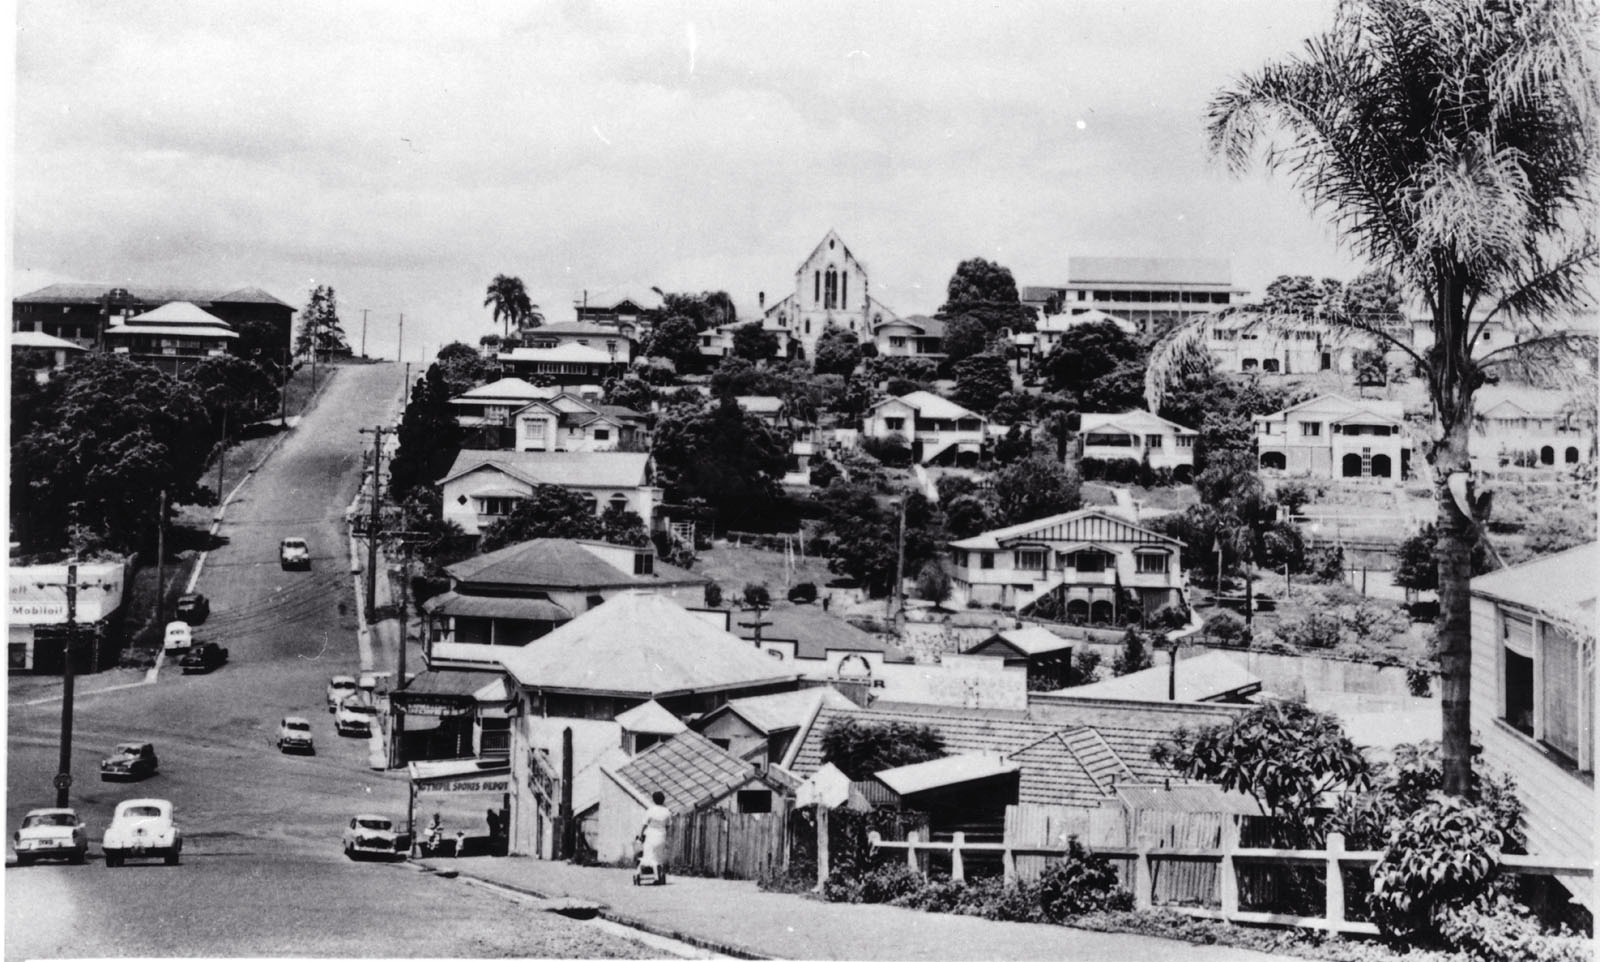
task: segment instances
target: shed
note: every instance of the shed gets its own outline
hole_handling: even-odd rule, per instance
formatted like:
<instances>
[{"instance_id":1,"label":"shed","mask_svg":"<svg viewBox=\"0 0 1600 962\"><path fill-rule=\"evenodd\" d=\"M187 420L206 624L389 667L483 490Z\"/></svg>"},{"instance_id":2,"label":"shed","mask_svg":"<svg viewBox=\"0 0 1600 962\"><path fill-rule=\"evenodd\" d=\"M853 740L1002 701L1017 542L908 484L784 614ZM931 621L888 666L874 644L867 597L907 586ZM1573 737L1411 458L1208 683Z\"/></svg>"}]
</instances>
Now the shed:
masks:
<instances>
[{"instance_id":1,"label":"shed","mask_svg":"<svg viewBox=\"0 0 1600 962\"><path fill-rule=\"evenodd\" d=\"M878 772L875 778L895 793L902 808L925 812L929 817L930 832L938 833L961 831L971 835L1003 835L1006 806L1017 804L1021 765L998 754L968 752Z\"/></svg>"},{"instance_id":2,"label":"shed","mask_svg":"<svg viewBox=\"0 0 1600 962\"><path fill-rule=\"evenodd\" d=\"M1038 625L1029 626L995 633L969 649L966 654L1003 658L1006 667L1021 667L1026 668L1029 688L1060 688L1069 684L1073 648L1071 642Z\"/></svg>"}]
</instances>

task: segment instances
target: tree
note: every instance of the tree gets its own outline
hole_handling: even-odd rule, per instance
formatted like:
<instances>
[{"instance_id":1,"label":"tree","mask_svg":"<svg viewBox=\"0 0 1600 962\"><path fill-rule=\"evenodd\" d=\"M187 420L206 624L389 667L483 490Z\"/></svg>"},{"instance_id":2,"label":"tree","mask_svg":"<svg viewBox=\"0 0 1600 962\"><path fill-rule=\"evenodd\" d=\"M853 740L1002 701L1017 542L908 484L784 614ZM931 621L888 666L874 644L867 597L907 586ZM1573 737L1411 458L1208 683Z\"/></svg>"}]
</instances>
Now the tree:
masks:
<instances>
[{"instance_id":1,"label":"tree","mask_svg":"<svg viewBox=\"0 0 1600 962\"><path fill-rule=\"evenodd\" d=\"M306 307L301 311L300 326L295 343L295 354L301 356L309 355L313 350L319 355L350 352L338 313L335 292L331 286L319 285L312 290Z\"/></svg>"},{"instance_id":2,"label":"tree","mask_svg":"<svg viewBox=\"0 0 1600 962\"><path fill-rule=\"evenodd\" d=\"M746 583L742 590L742 598L744 605L748 608L770 608L772 604L770 589L764 581L757 583Z\"/></svg>"},{"instance_id":3,"label":"tree","mask_svg":"<svg viewBox=\"0 0 1600 962\"><path fill-rule=\"evenodd\" d=\"M496 377L498 373L497 363L491 358L486 357L482 351L462 342L457 341L446 345L438 351L434 363L439 365L446 388L452 397L458 396Z\"/></svg>"},{"instance_id":4,"label":"tree","mask_svg":"<svg viewBox=\"0 0 1600 962\"><path fill-rule=\"evenodd\" d=\"M1077 509L1081 504L1078 479L1062 464L1052 459L1035 457L1023 460L1004 468L995 476L994 489L998 519L1002 525L1012 525Z\"/></svg>"},{"instance_id":5,"label":"tree","mask_svg":"<svg viewBox=\"0 0 1600 962\"><path fill-rule=\"evenodd\" d=\"M947 363L954 365L969 357L983 353L987 350L991 337L990 329L979 318L969 315L960 315L949 320L946 324L943 342Z\"/></svg>"},{"instance_id":6,"label":"tree","mask_svg":"<svg viewBox=\"0 0 1600 962\"><path fill-rule=\"evenodd\" d=\"M635 547L646 547L651 545L652 541L640 515L614 502L608 505L599 518L600 538L610 543Z\"/></svg>"},{"instance_id":7,"label":"tree","mask_svg":"<svg viewBox=\"0 0 1600 962\"><path fill-rule=\"evenodd\" d=\"M943 504L947 528L952 537L958 539L970 537L1000 525L995 515L996 508L988 499L977 493L970 493L956 496Z\"/></svg>"},{"instance_id":8,"label":"tree","mask_svg":"<svg viewBox=\"0 0 1600 962\"><path fill-rule=\"evenodd\" d=\"M1032 331L1036 322L1033 309L1021 304L1014 279L1009 269L981 258L972 258L959 263L947 286L947 300L937 313L940 318L951 319L966 315L980 322L992 337L1006 328L1014 332Z\"/></svg>"},{"instance_id":9,"label":"tree","mask_svg":"<svg viewBox=\"0 0 1600 962\"><path fill-rule=\"evenodd\" d=\"M1154 665L1154 658L1145 632L1135 627L1129 627L1125 632L1122 642L1122 648L1113 661L1113 674L1118 677L1150 668Z\"/></svg>"},{"instance_id":10,"label":"tree","mask_svg":"<svg viewBox=\"0 0 1600 962\"><path fill-rule=\"evenodd\" d=\"M538 311L538 306L532 303L523 282L519 277L497 274L486 290L484 306L492 308L492 321L503 323L504 337L509 340L513 326L520 330L526 326L539 326L543 321L543 316Z\"/></svg>"},{"instance_id":11,"label":"tree","mask_svg":"<svg viewBox=\"0 0 1600 962\"><path fill-rule=\"evenodd\" d=\"M1209 120L1210 145L1236 172L1251 166L1259 143L1271 140L1263 165L1287 173L1315 209L1329 212L1344 241L1376 268L1395 274L1426 303L1434 344L1425 354L1364 317L1334 318L1402 350L1426 375L1436 441L1425 449L1435 475L1441 608L1436 632L1441 661L1445 791L1458 795L1470 791L1470 553L1482 530L1474 504L1458 505L1449 488L1452 475L1471 476L1468 450L1476 389L1487 380L1508 373L1539 383L1558 383L1592 367L1597 338L1571 330L1570 319L1591 303L1590 280L1600 249L1588 226L1595 223L1600 96L1590 46L1596 15L1592 6L1528 0L1343 0L1332 27L1295 56L1247 75L1213 97ZM1151 364L1146 389L1157 407L1166 376L1200 351L1194 323L1165 340ZM1528 333L1516 343L1472 351L1483 324L1498 317L1520 320Z\"/></svg>"},{"instance_id":12,"label":"tree","mask_svg":"<svg viewBox=\"0 0 1600 962\"><path fill-rule=\"evenodd\" d=\"M1402 541L1397 551L1398 561L1392 583L1411 592L1439 590L1437 558L1437 532L1434 524L1426 524L1417 533ZM1492 571L1486 542L1481 540L1473 545L1471 557L1471 571L1474 576Z\"/></svg>"},{"instance_id":13,"label":"tree","mask_svg":"<svg viewBox=\"0 0 1600 962\"><path fill-rule=\"evenodd\" d=\"M695 327L696 333L734 323L737 319L737 311L729 295L723 291L710 292L704 291L697 294L664 292L659 288L652 288L663 300L663 313L667 316L679 315L690 319Z\"/></svg>"},{"instance_id":14,"label":"tree","mask_svg":"<svg viewBox=\"0 0 1600 962\"><path fill-rule=\"evenodd\" d=\"M1333 310L1342 291L1342 284L1335 279L1325 278L1319 282L1308 275L1281 275L1268 285L1259 308L1268 314L1291 315L1305 318L1325 316Z\"/></svg>"},{"instance_id":15,"label":"tree","mask_svg":"<svg viewBox=\"0 0 1600 962\"><path fill-rule=\"evenodd\" d=\"M1152 759L1185 777L1213 783L1254 796L1268 814L1285 818L1290 834L1282 841L1303 844L1319 839L1316 812L1324 793L1367 789L1372 772L1364 754L1349 740L1336 716L1319 712L1295 702L1273 701L1258 706L1222 724L1199 729L1179 728L1168 742L1160 743L1151 751Z\"/></svg>"},{"instance_id":16,"label":"tree","mask_svg":"<svg viewBox=\"0 0 1600 962\"><path fill-rule=\"evenodd\" d=\"M987 353L972 356L955 365L956 374L955 401L976 411L987 412L1012 388L1012 381L1008 363L1002 355Z\"/></svg>"},{"instance_id":17,"label":"tree","mask_svg":"<svg viewBox=\"0 0 1600 962\"><path fill-rule=\"evenodd\" d=\"M656 325L646 343L644 353L648 356L665 358L672 361L677 370L685 370L699 361L700 355L699 335L693 320L681 315L671 315Z\"/></svg>"},{"instance_id":18,"label":"tree","mask_svg":"<svg viewBox=\"0 0 1600 962\"><path fill-rule=\"evenodd\" d=\"M759 419L740 410L731 396L723 396L707 409L675 407L663 413L655 436L654 456L659 478L673 504L699 497L720 513L724 523L735 524L759 517L775 503L778 482L787 470L788 445Z\"/></svg>"},{"instance_id":19,"label":"tree","mask_svg":"<svg viewBox=\"0 0 1600 962\"><path fill-rule=\"evenodd\" d=\"M484 551L492 551L504 546L538 538L603 539L604 529L591 501L570 490L557 485L539 484L513 507L512 511L482 531L481 546Z\"/></svg>"},{"instance_id":20,"label":"tree","mask_svg":"<svg viewBox=\"0 0 1600 962\"><path fill-rule=\"evenodd\" d=\"M819 375L833 374L848 378L855 370L861 359L860 340L855 332L830 323L818 338L813 363L814 372Z\"/></svg>"},{"instance_id":21,"label":"tree","mask_svg":"<svg viewBox=\"0 0 1600 962\"><path fill-rule=\"evenodd\" d=\"M732 339L732 356L755 362L765 361L776 356L778 349L778 339L775 333L765 330L760 322L751 322L734 328Z\"/></svg>"},{"instance_id":22,"label":"tree","mask_svg":"<svg viewBox=\"0 0 1600 962\"><path fill-rule=\"evenodd\" d=\"M832 720L822 739L823 758L834 765L853 780L864 780L883 770L935 759L944 756L943 738L930 726L898 722L880 723L862 722L846 716Z\"/></svg>"},{"instance_id":23,"label":"tree","mask_svg":"<svg viewBox=\"0 0 1600 962\"><path fill-rule=\"evenodd\" d=\"M403 502L420 489L427 489L441 479L454 461L462 445L462 433L450 400L454 396L443 365L437 361L416 381L396 432L398 447L388 466L390 497Z\"/></svg>"},{"instance_id":24,"label":"tree","mask_svg":"<svg viewBox=\"0 0 1600 962\"><path fill-rule=\"evenodd\" d=\"M235 356L225 354L203 358L183 373L180 379L193 387L212 422L220 427L224 423L234 431L249 423L270 417L279 410L280 391L270 374L256 364Z\"/></svg>"},{"instance_id":25,"label":"tree","mask_svg":"<svg viewBox=\"0 0 1600 962\"><path fill-rule=\"evenodd\" d=\"M62 547L72 527L91 533L114 548L128 551L153 534L159 492L166 489L173 503L214 504L213 495L203 481L215 437L201 397L192 384L116 354L92 354L72 362L42 386L28 376L14 377L12 385L11 508L13 529L30 551Z\"/></svg>"},{"instance_id":26,"label":"tree","mask_svg":"<svg viewBox=\"0 0 1600 962\"><path fill-rule=\"evenodd\" d=\"M1144 398L1145 365L1142 359L1121 361L1108 372L1085 383L1079 390L1077 403L1081 410L1089 412L1120 412L1143 407Z\"/></svg>"},{"instance_id":27,"label":"tree","mask_svg":"<svg viewBox=\"0 0 1600 962\"><path fill-rule=\"evenodd\" d=\"M1065 392L1077 397L1097 380L1114 372L1121 363L1142 363L1142 353L1137 343L1110 320L1076 325L1064 332L1058 344L1042 364L1051 390Z\"/></svg>"},{"instance_id":28,"label":"tree","mask_svg":"<svg viewBox=\"0 0 1600 962\"><path fill-rule=\"evenodd\" d=\"M952 584L949 574L937 558L924 563L917 575L916 583L918 595L924 600L932 601L937 609L951 596Z\"/></svg>"},{"instance_id":29,"label":"tree","mask_svg":"<svg viewBox=\"0 0 1600 962\"><path fill-rule=\"evenodd\" d=\"M655 395L651 388L643 379L631 374L623 377L607 379L604 388L605 403L628 408L642 413L648 413Z\"/></svg>"}]
</instances>

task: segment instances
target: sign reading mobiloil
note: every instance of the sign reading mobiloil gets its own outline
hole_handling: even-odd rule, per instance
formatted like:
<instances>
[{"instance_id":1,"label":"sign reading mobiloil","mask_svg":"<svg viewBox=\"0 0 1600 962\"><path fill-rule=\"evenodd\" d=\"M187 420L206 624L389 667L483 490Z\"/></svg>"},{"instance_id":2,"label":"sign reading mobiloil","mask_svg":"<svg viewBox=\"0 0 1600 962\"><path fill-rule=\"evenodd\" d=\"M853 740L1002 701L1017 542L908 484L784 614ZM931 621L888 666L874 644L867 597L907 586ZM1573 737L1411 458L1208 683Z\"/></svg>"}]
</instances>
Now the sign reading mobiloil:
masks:
<instances>
[{"instance_id":1,"label":"sign reading mobiloil","mask_svg":"<svg viewBox=\"0 0 1600 962\"><path fill-rule=\"evenodd\" d=\"M48 625L65 624L67 616L67 564L9 568L10 625ZM77 575L76 621L82 625L97 622L119 609L123 601L124 563L116 561L79 563Z\"/></svg>"}]
</instances>

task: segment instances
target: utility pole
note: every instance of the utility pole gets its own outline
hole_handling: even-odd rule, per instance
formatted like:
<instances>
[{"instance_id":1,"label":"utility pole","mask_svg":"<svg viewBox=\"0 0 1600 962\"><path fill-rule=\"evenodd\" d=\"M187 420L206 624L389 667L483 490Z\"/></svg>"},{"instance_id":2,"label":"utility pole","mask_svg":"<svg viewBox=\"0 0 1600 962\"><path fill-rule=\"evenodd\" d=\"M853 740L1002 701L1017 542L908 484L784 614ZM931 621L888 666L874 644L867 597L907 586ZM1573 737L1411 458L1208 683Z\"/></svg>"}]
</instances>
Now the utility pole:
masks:
<instances>
[{"instance_id":1,"label":"utility pole","mask_svg":"<svg viewBox=\"0 0 1600 962\"><path fill-rule=\"evenodd\" d=\"M62 644L63 664L63 691L60 746L58 772L53 781L56 792L56 807L66 808L69 804L69 791L72 783L71 766L71 752L74 721L75 667L73 655L77 632L77 593L83 587L108 587L102 583L88 585L78 583L78 559L75 553L67 562L67 576L64 583L36 583L38 589L63 588L66 594L66 629Z\"/></svg>"},{"instance_id":2,"label":"utility pole","mask_svg":"<svg viewBox=\"0 0 1600 962\"><path fill-rule=\"evenodd\" d=\"M409 585L413 545L427 538L426 532L402 530L383 533L386 538L397 540L404 546L405 561L401 583L402 596L399 611L399 634L396 664L396 680L391 692L404 687L407 679L407 650L409 630ZM390 728L391 760L400 761L405 724L405 714L403 710L397 710L391 694L390 703ZM374 544L379 533L375 530L368 533Z\"/></svg>"},{"instance_id":3,"label":"utility pole","mask_svg":"<svg viewBox=\"0 0 1600 962\"><path fill-rule=\"evenodd\" d=\"M227 443L227 412L224 408L222 424L222 434L219 441L217 487L217 501L219 514L222 508L223 496L224 471Z\"/></svg>"},{"instance_id":4,"label":"utility pole","mask_svg":"<svg viewBox=\"0 0 1600 962\"><path fill-rule=\"evenodd\" d=\"M404 361L403 341L404 329L404 315L402 311L399 315L398 341L397 352L397 360Z\"/></svg>"},{"instance_id":5,"label":"utility pole","mask_svg":"<svg viewBox=\"0 0 1600 962\"><path fill-rule=\"evenodd\" d=\"M287 383L290 371L290 355L286 349L283 354L283 363L280 368L280 427L286 428L287 406Z\"/></svg>"},{"instance_id":6,"label":"utility pole","mask_svg":"<svg viewBox=\"0 0 1600 962\"><path fill-rule=\"evenodd\" d=\"M367 533L367 578L365 598L365 611L370 624L375 611L375 596L377 541L379 534L379 513L381 502L381 487L382 445L384 436L393 430L380 425L371 429L365 428L359 429L361 434L372 434L374 438L374 452L369 529Z\"/></svg>"},{"instance_id":7,"label":"utility pole","mask_svg":"<svg viewBox=\"0 0 1600 962\"><path fill-rule=\"evenodd\" d=\"M361 355L364 359L367 355L366 340L369 309L362 309L363 319L361 347Z\"/></svg>"},{"instance_id":8,"label":"utility pole","mask_svg":"<svg viewBox=\"0 0 1600 962\"><path fill-rule=\"evenodd\" d=\"M164 568L164 533L167 508L167 492L164 488L160 493L158 515L157 582L156 604L157 624L165 626L164 612L165 575Z\"/></svg>"},{"instance_id":9,"label":"utility pole","mask_svg":"<svg viewBox=\"0 0 1600 962\"><path fill-rule=\"evenodd\" d=\"M896 549L896 576L893 595L896 604L895 615L896 620L903 618L904 597L903 584L906 496L902 494L899 499L899 510Z\"/></svg>"}]
</instances>

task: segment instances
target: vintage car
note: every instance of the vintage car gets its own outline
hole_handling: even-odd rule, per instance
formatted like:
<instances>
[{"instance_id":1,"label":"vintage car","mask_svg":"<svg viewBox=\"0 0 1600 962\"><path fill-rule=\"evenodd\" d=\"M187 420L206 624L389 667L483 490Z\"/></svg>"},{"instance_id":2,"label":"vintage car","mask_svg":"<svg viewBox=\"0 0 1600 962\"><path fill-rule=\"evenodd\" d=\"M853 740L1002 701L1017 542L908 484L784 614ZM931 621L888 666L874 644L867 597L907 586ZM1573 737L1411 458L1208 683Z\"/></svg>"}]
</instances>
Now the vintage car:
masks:
<instances>
[{"instance_id":1,"label":"vintage car","mask_svg":"<svg viewBox=\"0 0 1600 962\"><path fill-rule=\"evenodd\" d=\"M179 662L182 673L187 674L209 672L219 667L228 660L228 650L212 642L203 642L191 647L182 657Z\"/></svg>"},{"instance_id":2,"label":"vintage car","mask_svg":"<svg viewBox=\"0 0 1600 962\"><path fill-rule=\"evenodd\" d=\"M357 682L353 676L345 675L331 676L326 691L327 706L330 713L335 712L343 700L357 693Z\"/></svg>"},{"instance_id":3,"label":"vintage car","mask_svg":"<svg viewBox=\"0 0 1600 962\"><path fill-rule=\"evenodd\" d=\"M205 595L197 593L189 593L181 596L177 602L175 612L178 619L191 625L197 625L202 623L209 617L209 602Z\"/></svg>"},{"instance_id":4,"label":"vintage car","mask_svg":"<svg viewBox=\"0 0 1600 962\"><path fill-rule=\"evenodd\" d=\"M176 620L167 624L163 636L163 650L167 652L181 652L186 651L193 645L192 630L188 621Z\"/></svg>"},{"instance_id":5,"label":"vintage car","mask_svg":"<svg viewBox=\"0 0 1600 962\"><path fill-rule=\"evenodd\" d=\"M378 710L370 697L363 693L349 696L341 701L335 713L335 723L336 731L339 735L364 736L370 737L376 731Z\"/></svg>"},{"instance_id":6,"label":"vintage car","mask_svg":"<svg viewBox=\"0 0 1600 962\"><path fill-rule=\"evenodd\" d=\"M277 746L282 753L303 752L307 754L315 754L314 741L310 722L305 718L297 716L287 716L281 720L277 736Z\"/></svg>"},{"instance_id":7,"label":"vintage car","mask_svg":"<svg viewBox=\"0 0 1600 962\"><path fill-rule=\"evenodd\" d=\"M411 845L411 834L398 831L390 818L373 814L359 814L351 818L343 834L343 848L345 856L353 860L365 856L382 857L403 859L409 856Z\"/></svg>"},{"instance_id":8,"label":"vintage car","mask_svg":"<svg viewBox=\"0 0 1600 962\"><path fill-rule=\"evenodd\" d=\"M118 744L110 755L100 763L101 780L133 780L145 778L155 774L159 764L153 745L147 742L129 742Z\"/></svg>"},{"instance_id":9,"label":"vintage car","mask_svg":"<svg viewBox=\"0 0 1600 962\"><path fill-rule=\"evenodd\" d=\"M83 864L87 851L86 827L72 808L44 808L29 811L24 817L21 826L13 835L13 847L17 865L23 866L37 860L51 858L67 859L74 864Z\"/></svg>"},{"instance_id":10,"label":"vintage car","mask_svg":"<svg viewBox=\"0 0 1600 962\"><path fill-rule=\"evenodd\" d=\"M178 865L181 853L183 836L173 820L173 806L169 800L145 798L121 801L116 807L111 824L107 828L101 843L107 867L119 867L128 857L163 858L168 865Z\"/></svg>"},{"instance_id":11,"label":"vintage car","mask_svg":"<svg viewBox=\"0 0 1600 962\"><path fill-rule=\"evenodd\" d=\"M308 545L305 539L300 537L285 537L280 543L280 563L283 570L298 568L309 570L311 566L311 559Z\"/></svg>"}]
</instances>

